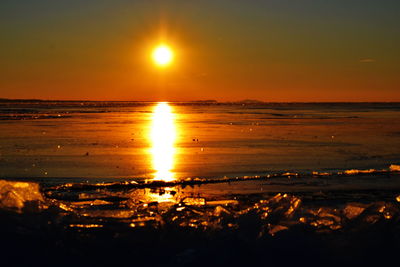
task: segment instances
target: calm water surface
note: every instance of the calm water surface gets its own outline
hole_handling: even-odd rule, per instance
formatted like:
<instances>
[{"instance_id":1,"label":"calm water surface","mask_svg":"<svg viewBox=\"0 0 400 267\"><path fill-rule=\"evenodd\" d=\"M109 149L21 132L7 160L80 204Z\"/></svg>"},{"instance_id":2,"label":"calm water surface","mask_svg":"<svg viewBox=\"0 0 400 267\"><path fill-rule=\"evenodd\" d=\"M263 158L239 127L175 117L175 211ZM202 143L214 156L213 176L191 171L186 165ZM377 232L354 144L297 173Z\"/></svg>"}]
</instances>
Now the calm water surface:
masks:
<instances>
[{"instance_id":1,"label":"calm water surface","mask_svg":"<svg viewBox=\"0 0 400 267\"><path fill-rule=\"evenodd\" d=\"M393 103L355 104L239 104L100 102L4 102L0 104L0 178L21 178L67 180L80 179L91 180L151 179L172 180L193 177L210 178L251 176L285 172L309 173L313 171L330 172L352 169L386 168L391 164L398 164L400 160L400 104Z\"/></svg>"}]
</instances>

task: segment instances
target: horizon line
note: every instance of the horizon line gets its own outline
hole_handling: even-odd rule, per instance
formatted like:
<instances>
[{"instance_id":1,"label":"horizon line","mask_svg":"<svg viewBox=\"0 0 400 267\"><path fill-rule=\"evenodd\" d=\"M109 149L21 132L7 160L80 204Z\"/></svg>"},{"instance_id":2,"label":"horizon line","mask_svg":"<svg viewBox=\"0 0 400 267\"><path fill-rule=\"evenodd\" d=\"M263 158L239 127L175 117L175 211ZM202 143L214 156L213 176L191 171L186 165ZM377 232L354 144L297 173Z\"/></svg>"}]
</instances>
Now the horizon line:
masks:
<instances>
[{"instance_id":1,"label":"horizon line","mask_svg":"<svg viewBox=\"0 0 400 267\"><path fill-rule=\"evenodd\" d=\"M321 101L265 101L254 99L248 99L232 101L220 101L212 99L198 100L95 100L73 99L75 100L67 99L44 99L26 98L28 99L20 98L0 98L0 102L14 102L12 101L19 102L127 102L150 103L158 102L177 103L213 103L218 104L231 103L246 104L281 103L400 103L400 101L352 101L354 100L346 101L325 101L327 100Z\"/></svg>"}]
</instances>

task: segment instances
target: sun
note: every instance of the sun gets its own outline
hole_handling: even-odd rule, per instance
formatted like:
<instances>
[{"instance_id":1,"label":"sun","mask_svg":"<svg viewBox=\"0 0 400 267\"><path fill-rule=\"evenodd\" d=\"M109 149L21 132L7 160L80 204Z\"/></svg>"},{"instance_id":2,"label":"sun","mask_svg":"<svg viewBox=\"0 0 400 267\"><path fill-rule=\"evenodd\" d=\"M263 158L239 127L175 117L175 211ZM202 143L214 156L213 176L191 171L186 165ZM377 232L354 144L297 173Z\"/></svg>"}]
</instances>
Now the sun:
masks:
<instances>
[{"instance_id":1,"label":"sun","mask_svg":"<svg viewBox=\"0 0 400 267\"><path fill-rule=\"evenodd\" d=\"M173 52L170 48L169 46L162 44L158 46L153 50L152 57L154 61L157 65L162 67L165 66L169 65L172 62L173 58Z\"/></svg>"}]
</instances>

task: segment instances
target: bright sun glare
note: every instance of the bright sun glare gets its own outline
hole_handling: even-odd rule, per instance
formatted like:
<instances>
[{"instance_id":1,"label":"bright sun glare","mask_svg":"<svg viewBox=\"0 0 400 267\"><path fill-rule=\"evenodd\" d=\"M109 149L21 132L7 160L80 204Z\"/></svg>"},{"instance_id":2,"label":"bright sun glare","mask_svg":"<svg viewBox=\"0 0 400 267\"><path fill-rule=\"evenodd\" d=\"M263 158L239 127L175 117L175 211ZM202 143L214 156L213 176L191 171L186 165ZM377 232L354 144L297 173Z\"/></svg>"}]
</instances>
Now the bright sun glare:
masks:
<instances>
[{"instance_id":1,"label":"bright sun glare","mask_svg":"<svg viewBox=\"0 0 400 267\"><path fill-rule=\"evenodd\" d=\"M170 181L174 180L174 175L172 171L174 164L174 159L175 149L174 145L176 136L176 130L174 120L174 115L168 103L162 102L155 106L152 120L151 135L152 147L151 151L153 160L153 167L156 172L154 178L157 180Z\"/></svg>"},{"instance_id":2,"label":"bright sun glare","mask_svg":"<svg viewBox=\"0 0 400 267\"><path fill-rule=\"evenodd\" d=\"M165 45L158 45L154 50L152 56L155 63L160 66L165 66L170 64L173 59L173 53L169 46Z\"/></svg>"}]
</instances>

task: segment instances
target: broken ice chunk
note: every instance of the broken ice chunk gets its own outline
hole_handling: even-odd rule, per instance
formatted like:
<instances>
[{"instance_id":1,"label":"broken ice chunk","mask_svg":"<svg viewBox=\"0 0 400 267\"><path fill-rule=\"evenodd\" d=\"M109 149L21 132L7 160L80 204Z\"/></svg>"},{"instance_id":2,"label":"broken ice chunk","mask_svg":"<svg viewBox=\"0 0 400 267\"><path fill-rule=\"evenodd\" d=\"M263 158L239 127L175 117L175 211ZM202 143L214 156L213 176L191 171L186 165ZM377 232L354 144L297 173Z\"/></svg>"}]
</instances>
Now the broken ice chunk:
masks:
<instances>
[{"instance_id":1,"label":"broken ice chunk","mask_svg":"<svg viewBox=\"0 0 400 267\"><path fill-rule=\"evenodd\" d=\"M344 215L350 220L355 218L359 216L365 209L365 207L364 207L359 204L348 204L343 210Z\"/></svg>"},{"instance_id":2,"label":"broken ice chunk","mask_svg":"<svg viewBox=\"0 0 400 267\"><path fill-rule=\"evenodd\" d=\"M231 215L231 212L221 206L218 206L214 209L213 214L214 216L218 217L222 216Z\"/></svg>"},{"instance_id":3,"label":"broken ice chunk","mask_svg":"<svg viewBox=\"0 0 400 267\"><path fill-rule=\"evenodd\" d=\"M183 204L188 205L200 206L205 205L205 198L197 197L187 197L182 200L182 202Z\"/></svg>"},{"instance_id":4,"label":"broken ice chunk","mask_svg":"<svg viewBox=\"0 0 400 267\"><path fill-rule=\"evenodd\" d=\"M44 200L42 195L39 189L39 185L37 183L25 182L20 182L6 181L0 180L0 208L7 209L15 210L21 212L23 208L27 208L32 211L37 211Z\"/></svg>"},{"instance_id":5,"label":"broken ice chunk","mask_svg":"<svg viewBox=\"0 0 400 267\"><path fill-rule=\"evenodd\" d=\"M288 230L288 227L287 226L279 225L274 225L276 226L271 226L269 232L269 234L273 236L278 232L285 230Z\"/></svg>"},{"instance_id":6,"label":"broken ice chunk","mask_svg":"<svg viewBox=\"0 0 400 267\"><path fill-rule=\"evenodd\" d=\"M393 165L390 165L389 169L391 170L389 171L396 172L400 172L400 165L396 165L392 164Z\"/></svg>"},{"instance_id":7,"label":"broken ice chunk","mask_svg":"<svg viewBox=\"0 0 400 267\"><path fill-rule=\"evenodd\" d=\"M224 206L231 205L237 205L240 203L236 200L231 200L227 199L229 200L219 200L211 201L207 201L207 205L212 205L210 206L217 205L226 205Z\"/></svg>"}]
</instances>

